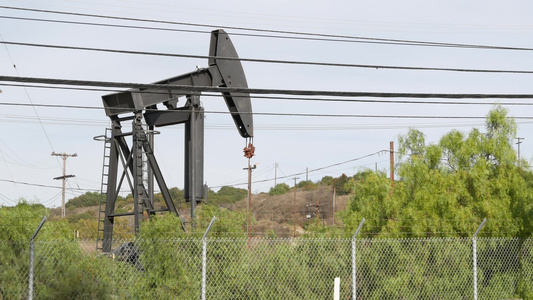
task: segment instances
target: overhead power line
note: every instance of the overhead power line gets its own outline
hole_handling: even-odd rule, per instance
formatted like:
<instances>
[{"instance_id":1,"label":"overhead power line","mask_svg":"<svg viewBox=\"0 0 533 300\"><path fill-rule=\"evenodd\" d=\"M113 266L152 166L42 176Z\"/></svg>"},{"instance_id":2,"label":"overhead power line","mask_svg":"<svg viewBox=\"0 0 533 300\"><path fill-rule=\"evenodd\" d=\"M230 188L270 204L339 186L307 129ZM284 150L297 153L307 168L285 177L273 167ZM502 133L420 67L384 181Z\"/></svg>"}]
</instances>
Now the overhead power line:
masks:
<instances>
[{"instance_id":1,"label":"overhead power line","mask_svg":"<svg viewBox=\"0 0 533 300\"><path fill-rule=\"evenodd\" d=\"M46 78L5 76L0 74L0 81L24 83L31 83L55 85L78 86L108 87L138 89L151 89L170 90L187 94L193 92L209 92L226 93L230 92L239 93L288 95L311 96L353 97L397 98L432 98L457 99L533 99L533 94L471 94L431 93L402 93L380 92L361 92L339 91L301 90L271 89L244 88L226 87L196 86L181 85L151 84L96 81Z\"/></svg>"},{"instance_id":2,"label":"overhead power line","mask_svg":"<svg viewBox=\"0 0 533 300\"><path fill-rule=\"evenodd\" d=\"M115 16L79 13L60 11L35 9L7 6L0 6L1 9L37 12L42 13L97 18L139 22L155 23L173 25L208 28L221 28L242 31L267 33L282 34L291 36L280 36L234 33L231 35L245 35L261 37L300 39L305 39L329 41L342 42L362 42L395 45L424 46L441 47L455 47L481 49L504 50L510 50L531 51L533 48L485 45L473 44L451 43L424 41L396 39L379 38L358 36L340 35L289 31L230 26L169 21ZM157 29L155 28L142 28L145 29ZM156 28L160 30L165 30L167 29ZM124 25L113 25L116 26L126 26ZM90 26L96 24L86 24ZM190 32L199 32L190 30ZM110 25L109 23L102 26Z\"/></svg>"},{"instance_id":3,"label":"overhead power line","mask_svg":"<svg viewBox=\"0 0 533 300\"><path fill-rule=\"evenodd\" d=\"M267 96L252 95L250 98L255 99L262 99L274 101L276 100L285 101L307 101L330 102L339 102L376 103L399 104L418 104L441 105L491 105L500 104L508 106L532 106L533 102L503 102L499 101L487 102L443 101L430 101L408 100L389 100L367 99L332 98L302 97ZM10 84L2 83L0 86L4 86L32 88L57 89L73 90L97 92L112 92L117 93L123 91L118 89L90 88L56 86L52 86L21 84ZM100 109L104 107L83 106L62 106L65 108L77 108ZM147 91L143 91L143 93L150 94L161 94L168 95L168 92ZM221 97L221 95L219 94L202 93L202 97ZM17 103L0 103L0 105L20 105ZM242 96L236 95L234 98L244 97Z\"/></svg>"},{"instance_id":4,"label":"overhead power line","mask_svg":"<svg viewBox=\"0 0 533 300\"><path fill-rule=\"evenodd\" d=\"M23 185L33 186L45 188L62 189L62 187L58 186L45 185L41 184L25 182L16 181L12 180L0 179L0 182L6 182ZM94 192L99 190L96 189L91 189L73 188L66 188L66 190L79 191L90 191Z\"/></svg>"},{"instance_id":5,"label":"overhead power line","mask_svg":"<svg viewBox=\"0 0 533 300\"><path fill-rule=\"evenodd\" d=\"M390 150L382 150L352 159L341 162L336 163L321 167L297 173L294 173L289 175L285 175L281 177L277 177L277 179L286 179L306 174L306 173L310 173L318 171L337 166L348 163L357 161L366 158L373 156L378 155L384 152L388 152ZM266 182L273 181L276 179L274 178L269 178L271 179L267 179L254 181L251 183L261 183ZM230 186L236 186L245 185L249 183L236 183L238 184L233 184ZM225 186L223 185L221 186L211 187L213 188L219 188Z\"/></svg>"},{"instance_id":6,"label":"overhead power line","mask_svg":"<svg viewBox=\"0 0 533 300\"><path fill-rule=\"evenodd\" d=\"M473 119L486 119L486 116L452 116L408 115L380 115L358 114L333 114L297 113L267 112L241 112L241 114L249 114L263 116L280 116L303 117L321 117L344 118L376 118L399 119ZM61 108L90 109L103 110L103 107L83 106L75 106L52 104L34 104L35 107ZM0 102L0 105L11 106L32 106L29 104ZM233 114L229 111L211 111L205 110L204 114ZM184 112L192 112L192 110L166 110L169 112L183 113ZM533 117L526 117L516 116L512 119L528 120L532 120ZM145 111L157 111L157 109L145 109ZM57 119L57 123L61 121L61 119Z\"/></svg>"},{"instance_id":7,"label":"overhead power line","mask_svg":"<svg viewBox=\"0 0 533 300\"><path fill-rule=\"evenodd\" d=\"M377 65L355 64L321 62L301 61L274 60L268 59L243 58L211 56L207 55L200 55L154 52L113 49L72 46L43 44L16 42L4 41L0 41L0 43L7 45L11 45L33 47L72 50L89 51L139 55L174 57L201 59L213 59L260 63L286 64L297 65L310 65L315 66L338 67L360 68L379 69L407 70L424 71L439 71L462 72L485 73L499 73L522 74L533 74L532 70L513 70L491 69L477 69L455 68L425 67L398 66L386 65Z\"/></svg>"},{"instance_id":8,"label":"overhead power line","mask_svg":"<svg viewBox=\"0 0 533 300\"><path fill-rule=\"evenodd\" d=\"M309 173L314 172L336 166L359 160L379 154L383 152L387 152L389 150L383 150L365 155L360 157L329 165L310 170L308 171ZM0 178L0 182L7 182L25 185L32 186L47 188L61 189L61 187L47 185L25 182L19 182L11 180L1 179ZM306 173L305 171L303 172L297 173L289 175L286 175L282 177L277 177L278 179L283 178L288 178L294 176L302 175ZM85 191L96 191L94 190L88 189L74 188L70 188L70 190ZM258 183L262 182L273 181L274 178L268 179L256 181L252 183ZM242 185L248 183L242 183L240 184L233 184L232 186ZM218 188L222 187L221 185L216 187L209 187L212 188ZM227 186L229 185L222 185Z\"/></svg>"}]
</instances>

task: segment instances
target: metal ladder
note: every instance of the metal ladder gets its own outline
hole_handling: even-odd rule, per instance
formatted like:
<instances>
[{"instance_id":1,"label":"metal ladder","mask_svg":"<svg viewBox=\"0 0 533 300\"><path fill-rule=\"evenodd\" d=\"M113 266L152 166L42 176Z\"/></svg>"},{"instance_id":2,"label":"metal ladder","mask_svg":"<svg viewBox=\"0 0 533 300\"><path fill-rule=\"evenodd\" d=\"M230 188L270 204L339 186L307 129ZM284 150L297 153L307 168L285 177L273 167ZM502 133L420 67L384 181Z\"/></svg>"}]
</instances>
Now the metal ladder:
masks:
<instances>
[{"instance_id":1,"label":"metal ladder","mask_svg":"<svg viewBox=\"0 0 533 300\"><path fill-rule=\"evenodd\" d=\"M104 141L104 151L102 171L102 177L100 195L100 201L98 223L98 227L96 245L96 250L102 250L103 244L106 205L108 180L110 159L111 151L111 147L112 129L107 127L104 136L95 137L95 140Z\"/></svg>"},{"instance_id":2,"label":"metal ladder","mask_svg":"<svg viewBox=\"0 0 533 300\"><path fill-rule=\"evenodd\" d=\"M136 156L137 165L134 165L136 178L137 186L134 187L138 194L137 203L135 204L137 208L134 214L138 214L134 217L138 220L135 226L135 233L138 234L140 224L140 220L142 220L145 208L145 203L150 202L150 197L148 189L148 165L146 153L143 147L143 143L147 142L148 138L146 134L146 129L144 124L138 123L136 127L137 136L133 137L137 139L137 149L133 149L134 153L132 155Z\"/></svg>"}]
</instances>

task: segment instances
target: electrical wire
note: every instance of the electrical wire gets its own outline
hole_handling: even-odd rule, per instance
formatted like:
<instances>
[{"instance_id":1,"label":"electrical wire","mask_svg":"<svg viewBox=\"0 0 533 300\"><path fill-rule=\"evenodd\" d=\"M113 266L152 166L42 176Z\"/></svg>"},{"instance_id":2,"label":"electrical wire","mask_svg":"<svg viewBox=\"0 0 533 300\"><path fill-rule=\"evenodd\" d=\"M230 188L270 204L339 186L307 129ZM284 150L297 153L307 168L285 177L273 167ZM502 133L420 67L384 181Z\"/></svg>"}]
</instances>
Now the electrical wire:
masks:
<instances>
[{"instance_id":1,"label":"electrical wire","mask_svg":"<svg viewBox=\"0 0 533 300\"><path fill-rule=\"evenodd\" d=\"M62 187L58 186L45 185L41 184L25 182L10 180L4 179L0 179L1 182L5 182L17 184L46 188L62 189ZM97 189L93 189L73 188L66 188L66 190L82 191L99 192L99 190Z\"/></svg>"},{"instance_id":2,"label":"electrical wire","mask_svg":"<svg viewBox=\"0 0 533 300\"><path fill-rule=\"evenodd\" d=\"M419 42L413 41L394 41L358 40L343 38L325 38L313 37L291 36L270 35L262 34L254 34L234 32L229 32L233 36L240 36L266 38L287 39L296 40L334 42L355 43L389 45L412 46L441 47L463 48L482 49L515 50L531 51L533 48L492 46L445 43ZM211 34L211 31L194 30L146 26L125 25L101 23L49 19L20 17L6 16L0 15L0 18L13 20L30 21L43 22L64 24L77 25L96 26L112 28L137 29L163 31L191 33Z\"/></svg>"},{"instance_id":3,"label":"electrical wire","mask_svg":"<svg viewBox=\"0 0 533 300\"><path fill-rule=\"evenodd\" d=\"M449 101L425 101L403 100L388 100L366 99L355 99L345 98L341 99L337 98L326 98L294 97L272 96L261 96L253 95L249 97L252 99L279 100L282 101L306 101L329 102L345 102L368 103L376 103L399 104L415 104L448 105L493 105L498 104L516 106L532 106L533 102L502 102L498 101L490 102L481 102ZM204 93L200 96L216 97L220 97L220 95ZM233 98L240 98L237 96Z\"/></svg>"},{"instance_id":4,"label":"electrical wire","mask_svg":"<svg viewBox=\"0 0 533 300\"><path fill-rule=\"evenodd\" d=\"M511 50L531 51L533 48L499 46L472 44L450 43L395 39L355 36L325 34L315 33L265 29L241 27L181 22L147 19L91 14L60 11L35 9L7 6L0 6L0 9L2 9L37 12L41 13L65 15L118 20L127 21L154 23L195 27L212 28L221 28L240 31L247 31L291 35L293 36L285 38L300 39L304 39L301 37L293 37L298 36L312 37L313 40L324 40L333 39L338 42L343 41L352 42L356 40L378 43L399 45L420 46L447 47L473 48L478 49ZM265 36L262 37L280 38L280 36ZM232 33L232 35L236 35L240 33ZM328 38L326 39L317 39L319 38Z\"/></svg>"},{"instance_id":5,"label":"electrical wire","mask_svg":"<svg viewBox=\"0 0 533 300\"><path fill-rule=\"evenodd\" d=\"M25 94L32 105L31 106L38 120L39 124L50 147L52 151L52 153L55 153L55 151L49 136L39 115L37 111L35 106L33 106L33 101L26 87L24 87ZM5 49L18 77L20 77L18 70L14 61L6 44L4 44ZM3 36L0 33L0 42L4 42ZM56 161L61 169L61 165L59 161L56 156ZM70 188L70 184L68 181L67 183ZM79 189L79 184L78 187Z\"/></svg>"},{"instance_id":6,"label":"electrical wire","mask_svg":"<svg viewBox=\"0 0 533 300\"><path fill-rule=\"evenodd\" d=\"M47 139L49 145L53 152L54 152L54 148L49 137L47 132L44 126L40 120L39 115L34 106L32 106L35 114L39 120L41 127L46 139ZM6 51L14 69L16 73L19 78L21 77L19 73L15 63L6 44L4 44ZM33 102L26 88L24 88L25 93L28 99L32 105L33 105ZM3 36L0 33L0 43L4 42Z\"/></svg>"},{"instance_id":7,"label":"electrical wire","mask_svg":"<svg viewBox=\"0 0 533 300\"><path fill-rule=\"evenodd\" d=\"M5 165L5 167L10 178L14 178L8 164L7 160L4 155L4 152L0 150L0 155ZM21 194L19 189L17 185L15 183L15 188L20 198L21 196Z\"/></svg>"},{"instance_id":8,"label":"electrical wire","mask_svg":"<svg viewBox=\"0 0 533 300\"><path fill-rule=\"evenodd\" d=\"M389 65L375 65L357 64L335 63L322 62L283 60L261 59L249 58L227 57L214 56L170 53L126 50L88 47L59 45L28 43L4 41L0 41L0 43L7 45L25 46L30 47L49 48L71 50L76 50L102 52L113 53L139 55L173 57L203 59L214 59L247 62L279 64L302 65L336 67L360 68L377 69L407 70L422 71L438 71L461 72L486 73L528 74L533 74L533 71L529 70L478 69L454 68L424 67L397 66Z\"/></svg>"},{"instance_id":9,"label":"electrical wire","mask_svg":"<svg viewBox=\"0 0 533 300\"><path fill-rule=\"evenodd\" d=\"M329 168L352 162L356 161L376 155L380 154L384 152L389 152L389 150L381 150L376 152L368 154L363 156L348 160L317 168L302 172L286 175L282 172L284 176L279 177L275 178L266 179L262 180L252 181L252 183L257 183L268 182L273 181L277 179L286 179L288 180L293 177L306 174L306 172L309 173L315 172ZM249 184L246 181L245 183L241 183L233 184L233 186L238 186L245 185ZM219 186L211 187L212 188L220 188L225 185L221 185L223 186ZM279 165L278 168L279 170Z\"/></svg>"},{"instance_id":10,"label":"electrical wire","mask_svg":"<svg viewBox=\"0 0 533 300\"><path fill-rule=\"evenodd\" d=\"M80 80L44 78L7 76L0 75L0 81L26 83L33 83L55 85L80 86L107 87L145 89L171 90L175 92L180 92L187 94L194 92L246 93L255 94L269 94L288 95L311 96L355 97L397 98L433 98L458 99L533 99L533 94L462 94L440 93L402 93L380 92L360 92L338 91L302 90L270 89L245 88L225 87L197 86L180 85L158 84L149 84Z\"/></svg>"},{"instance_id":11,"label":"electrical wire","mask_svg":"<svg viewBox=\"0 0 533 300\"><path fill-rule=\"evenodd\" d=\"M10 202L12 205L16 205L17 203L17 201L12 200L4 195L0 193L0 199L2 199L9 204Z\"/></svg>"},{"instance_id":12,"label":"electrical wire","mask_svg":"<svg viewBox=\"0 0 533 300\"><path fill-rule=\"evenodd\" d=\"M6 143L1 139L0 138L0 142L11 154L10 156L6 151L2 151L1 147L0 150L0 155L5 156L8 158L10 158L12 162L7 162L10 164L19 166L28 167L35 169L53 169L49 167L41 167L36 163L32 163L19 156L15 151L11 149L7 143ZM46 118L41 118L41 120L45 119ZM37 117L32 117L35 118Z\"/></svg>"},{"instance_id":13,"label":"electrical wire","mask_svg":"<svg viewBox=\"0 0 533 300\"><path fill-rule=\"evenodd\" d=\"M279 177L276 178L279 179L286 179L287 183L288 181L290 186L291 183L292 185L291 178L288 178L293 176L287 176L279 166L278 164L278 170L285 176ZM273 179L266 179L266 181L276 180L275 178ZM258 183L256 182L251 182L254 183ZM239 185L243 184L241 183L242 184L237 184ZM257 181L260 182L262 181Z\"/></svg>"},{"instance_id":14,"label":"electrical wire","mask_svg":"<svg viewBox=\"0 0 533 300\"><path fill-rule=\"evenodd\" d=\"M55 201L60 195L61 197L62 191L58 193L52 197L46 200L42 201L40 201L40 203L46 206L46 205L50 205L53 201Z\"/></svg>"},{"instance_id":15,"label":"electrical wire","mask_svg":"<svg viewBox=\"0 0 533 300\"><path fill-rule=\"evenodd\" d=\"M343 118L371 118L404 119L478 119L482 120L486 119L486 116L450 116L410 115L376 115L354 114L322 114L300 113L263 112L241 112L242 115L247 114L265 116L281 116L304 117L320 117ZM56 105L44 104L33 104L36 106L54 108L65 108L88 109L104 110L100 107ZM0 105L11 106L30 106L27 104L0 102ZM232 114L228 111L204 111L205 114ZM533 120L533 116L516 116L512 119L525 120ZM180 111L167 110L171 112L181 113L186 112L192 112L192 110L178 110ZM147 109L145 111L156 111L158 110Z\"/></svg>"},{"instance_id":16,"label":"electrical wire","mask_svg":"<svg viewBox=\"0 0 533 300\"><path fill-rule=\"evenodd\" d=\"M404 100L384 100L372 99L328 98L293 97L273 96L265 96L251 95L250 99L262 99L276 101L274 100L287 101L306 101L329 102L342 102L371 103L403 104L432 104L439 105L492 105L499 104L513 106L532 106L533 102L503 102L499 101L489 102L441 101L426 101ZM0 83L0 86L22 87L26 87L50 89L72 90L101 92L109 92L120 93L125 91L116 89L70 87L54 86L32 85L27 84L23 85L15 84ZM151 94L168 95L168 92L162 92L146 90L142 94ZM201 97L215 97L220 98L221 94L202 93ZM232 98L236 98L249 97L236 95ZM94 107L86 107L90 109Z\"/></svg>"},{"instance_id":17,"label":"electrical wire","mask_svg":"<svg viewBox=\"0 0 533 300\"><path fill-rule=\"evenodd\" d=\"M28 88L23 87L24 91L29 101L32 105L31 106L35 115L37 118L39 122L39 124L49 145L52 150L52 152L54 152L54 148L49 137L44 125L40 119L40 118L35 106L33 106L33 101L27 89ZM6 44L4 44L5 49L7 54L14 69L17 75L17 77L21 77L15 63L8 48ZM4 41L2 34L0 32L0 42ZM17 184L15 184L16 188L20 196L20 193L18 189ZM59 167L61 167L58 160ZM7 164L6 162L6 166L7 168Z\"/></svg>"},{"instance_id":18,"label":"electrical wire","mask_svg":"<svg viewBox=\"0 0 533 300\"><path fill-rule=\"evenodd\" d=\"M341 162L330 165L309 170L308 173L316 172L317 171L332 167L351 162L355 161L381 153L389 150L384 150L373 153L360 157ZM15 180L0 179L1 182L7 182L17 184L47 188L62 189L62 187L46 185L26 182L14 181ZM280 170L285 176L277 177L277 179L285 179L300 175L306 174L306 171L289 175L286 175ZM81 191L100 192L96 189L69 188L66 190L77 191ZM223 187L224 186L230 186L247 185L247 183L236 183L238 184L225 185L210 187L214 189ZM273 178L269 179L262 180L256 181L251 182L253 183L258 183L271 181L276 180Z\"/></svg>"}]
</instances>

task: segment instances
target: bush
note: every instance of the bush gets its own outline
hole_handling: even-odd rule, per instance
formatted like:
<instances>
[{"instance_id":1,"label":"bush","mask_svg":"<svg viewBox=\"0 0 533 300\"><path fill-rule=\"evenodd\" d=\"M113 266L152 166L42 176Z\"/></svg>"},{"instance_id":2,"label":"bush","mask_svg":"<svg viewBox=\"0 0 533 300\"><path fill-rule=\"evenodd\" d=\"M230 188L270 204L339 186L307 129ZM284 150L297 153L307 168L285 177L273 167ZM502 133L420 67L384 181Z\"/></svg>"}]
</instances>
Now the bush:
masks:
<instances>
[{"instance_id":1,"label":"bush","mask_svg":"<svg viewBox=\"0 0 533 300\"><path fill-rule=\"evenodd\" d=\"M331 176L325 176L321 179L320 184L323 185L328 185L326 186L332 185L333 181L333 177Z\"/></svg>"},{"instance_id":2,"label":"bush","mask_svg":"<svg viewBox=\"0 0 533 300\"><path fill-rule=\"evenodd\" d=\"M76 223L81 220L91 220L96 218L90 213L88 212L85 213L72 215L71 215L67 217L68 222L71 223Z\"/></svg>"},{"instance_id":3,"label":"bush","mask_svg":"<svg viewBox=\"0 0 533 300\"><path fill-rule=\"evenodd\" d=\"M244 189L226 186L223 186L216 194L216 199L215 201L211 201L211 199L207 200L211 203L234 203L243 199L247 197L248 193L248 190Z\"/></svg>"},{"instance_id":4,"label":"bush","mask_svg":"<svg viewBox=\"0 0 533 300\"><path fill-rule=\"evenodd\" d=\"M337 195L344 195L349 194L350 190L346 185L348 183L349 179L345 174L342 174L340 177L336 178L333 179L332 184L335 189L336 189Z\"/></svg>"},{"instance_id":5,"label":"bush","mask_svg":"<svg viewBox=\"0 0 533 300\"><path fill-rule=\"evenodd\" d=\"M316 184L309 180L305 181L300 181L297 185L298 188L302 188L307 191L316 189L318 187L317 184Z\"/></svg>"},{"instance_id":6,"label":"bush","mask_svg":"<svg viewBox=\"0 0 533 300\"><path fill-rule=\"evenodd\" d=\"M269 195L273 196L274 195L281 195L287 193L290 189L290 188L287 184L283 183L280 183L273 187L269 190Z\"/></svg>"},{"instance_id":7,"label":"bush","mask_svg":"<svg viewBox=\"0 0 533 300\"><path fill-rule=\"evenodd\" d=\"M100 204L101 194L96 192L87 192L87 193L71 199L66 202L65 207L71 209L73 208L84 207L98 206Z\"/></svg>"}]
</instances>

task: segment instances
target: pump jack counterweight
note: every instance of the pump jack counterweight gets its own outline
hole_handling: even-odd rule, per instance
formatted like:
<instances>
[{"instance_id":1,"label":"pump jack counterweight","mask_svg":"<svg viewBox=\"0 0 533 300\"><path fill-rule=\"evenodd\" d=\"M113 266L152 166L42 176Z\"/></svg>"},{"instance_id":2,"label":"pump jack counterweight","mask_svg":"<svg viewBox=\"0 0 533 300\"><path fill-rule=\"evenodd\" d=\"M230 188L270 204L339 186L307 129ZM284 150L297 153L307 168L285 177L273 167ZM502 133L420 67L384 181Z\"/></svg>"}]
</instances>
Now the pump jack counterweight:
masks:
<instances>
[{"instance_id":1,"label":"pump jack counterweight","mask_svg":"<svg viewBox=\"0 0 533 300\"><path fill-rule=\"evenodd\" d=\"M175 206L153 153L153 139L149 136L155 133L154 128L179 124L185 124L185 134L184 194L186 202L191 202L191 222L194 227L195 213L195 206L205 198L204 191L204 109L200 101L200 94L189 91L182 86L191 86L248 88L243 68L239 60L228 60L223 58L238 58L238 55L228 35L224 30L216 30L211 33L208 68L198 68L192 72L156 82L158 84L167 84L168 88L142 89L134 89L103 96L102 98L106 113L112 122L111 136L104 139L109 145L109 154L105 153L104 166L106 173L103 177L106 197L102 197L101 210L103 218L99 223L103 224L103 239L100 244L102 252L110 252L113 238L113 227L115 216L134 215L134 229L137 235L144 213L149 217L159 211L169 211L181 218L183 231L186 219L181 216ZM251 101L249 93L222 92L223 97L238 131L241 136L247 139L248 157L252 157L254 153L253 140L253 121ZM134 211L130 213L115 214L115 206L121 185L126 176L134 197ZM154 178L164 199L166 207L162 209L155 209L153 201L153 187L150 183ZM132 132L122 132L122 122L132 120ZM181 108L177 106L180 97L186 97L187 101ZM118 182L119 164L122 160L123 171ZM126 137L131 137L132 147L128 146Z\"/></svg>"}]
</instances>

